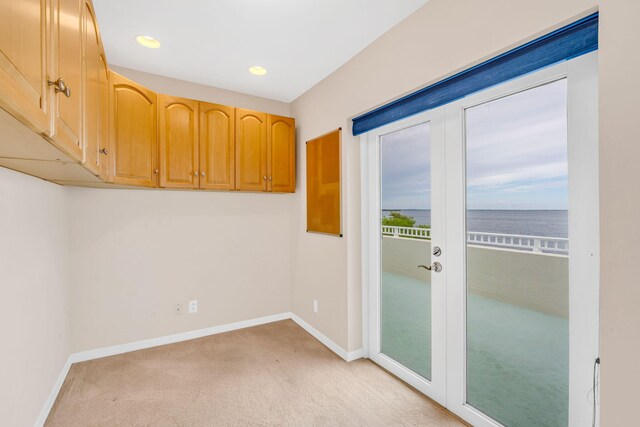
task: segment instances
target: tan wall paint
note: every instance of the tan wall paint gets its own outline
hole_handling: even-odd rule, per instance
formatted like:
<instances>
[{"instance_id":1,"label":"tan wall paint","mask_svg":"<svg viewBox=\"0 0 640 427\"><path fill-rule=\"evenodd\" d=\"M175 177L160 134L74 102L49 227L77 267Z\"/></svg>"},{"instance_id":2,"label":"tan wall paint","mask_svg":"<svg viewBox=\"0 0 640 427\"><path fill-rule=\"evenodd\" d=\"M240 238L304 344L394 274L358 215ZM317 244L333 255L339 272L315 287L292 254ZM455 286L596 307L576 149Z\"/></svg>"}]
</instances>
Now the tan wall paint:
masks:
<instances>
[{"instance_id":1,"label":"tan wall paint","mask_svg":"<svg viewBox=\"0 0 640 427\"><path fill-rule=\"evenodd\" d=\"M73 352L93 349L271 315L290 311L290 265L291 251L290 216L292 195L282 195L148 190L121 190L68 188L70 219L70 255L73 265L71 301ZM198 299L198 314L176 316L174 310L176 303L182 303L184 308L190 299Z\"/></svg>"},{"instance_id":2,"label":"tan wall paint","mask_svg":"<svg viewBox=\"0 0 640 427\"><path fill-rule=\"evenodd\" d=\"M2 341L0 356L0 424L8 426L33 426L70 353L68 231L67 208L64 188L29 176L0 167L0 299L2 306L0 313L0 326Z\"/></svg>"},{"instance_id":3,"label":"tan wall paint","mask_svg":"<svg viewBox=\"0 0 640 427\"><path fill-rule=\"evenodd\" d=\"M640 181L637 162L640 158L640 133L638 125L640 90L640 56L638 47L640 43L640 27L637 22L640 15L640 2L636 0L606 0L601 3L600 51L599 55L600 73L600 158L601 308L601 426L608 427L638 425L637 390L640 378L640 279L638 268L640 264Z\"/></svg>"},{"instance_id":4,"label":"tan wall paint","mask_svg":"<svg viewBox=\"0 0 640 427\"><path fill-rule=\"evenodd\" d=\"M249 109L285 116L291 116L290 104L265 98L199 84L152 74L140 71L117 66L110 66L114 71L130 79L135 81L152 90L159 93L202 101Z\"/></svg>"},{"instance_id":5,"label":"tan wall paint","mask_svg":"<svg viewBox=\"0 0 640 427\"><path fill-rule=\"evenodd\" d=\"M292 111L297 120L299 148L298 155L299 191L296 196L297 216L294 224L293 311L341 346L351 351L362 346L361 325L360 196L360 156L358 139L351 136L351 118L361 113L450 75L595 11L597 0L546 0L534 1L492 0L430 0L426 5L377 40L331 75L293 102ZM304 142L337 127L343 127L343 225L344 237L340 239L306 233L305 164ZM312 299L320 299L320 312L316 315L312 310Z\"/></svg>"}]
</instances>

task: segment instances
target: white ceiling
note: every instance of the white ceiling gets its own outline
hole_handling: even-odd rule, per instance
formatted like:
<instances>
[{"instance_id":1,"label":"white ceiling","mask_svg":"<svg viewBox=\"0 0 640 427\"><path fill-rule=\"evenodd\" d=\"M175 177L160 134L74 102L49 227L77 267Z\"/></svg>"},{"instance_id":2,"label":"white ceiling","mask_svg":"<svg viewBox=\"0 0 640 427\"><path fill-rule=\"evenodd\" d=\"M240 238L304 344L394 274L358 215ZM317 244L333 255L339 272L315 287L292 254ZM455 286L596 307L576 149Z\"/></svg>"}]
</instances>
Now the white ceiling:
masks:
<instances>
[{"instance_id":1,"label":"white ceiling","mask_svg":"<svg viewBox=\"0 0 640 427\"><path fill-rule=\"evenodd\" d=\"M109 63L151 73L288 102L292 101L338 68L376 39L428 1L426 0L93 0ZM139 35L149 35L162 42L161 49L148 49L136 44L135 37ZM270 72L265 76L257 77L250 74L247 69L253 65L263 65Z\"/></svg>"}]
</instances>

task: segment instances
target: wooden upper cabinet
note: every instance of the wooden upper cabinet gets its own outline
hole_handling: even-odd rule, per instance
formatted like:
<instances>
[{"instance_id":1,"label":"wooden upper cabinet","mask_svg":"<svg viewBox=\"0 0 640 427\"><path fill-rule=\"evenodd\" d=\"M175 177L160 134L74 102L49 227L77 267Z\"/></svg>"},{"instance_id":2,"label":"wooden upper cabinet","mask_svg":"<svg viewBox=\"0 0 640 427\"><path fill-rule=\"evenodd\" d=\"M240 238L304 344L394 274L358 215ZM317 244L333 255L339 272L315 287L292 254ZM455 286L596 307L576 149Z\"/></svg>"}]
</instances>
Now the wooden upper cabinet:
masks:
<instances>
[{"instance_id":1,"label":"wooden upper cabinet","mask_svg":"<svg viewBox=\"0 0 640 427\"><path fill-rule=\"evenodd\" d=\"M198 188L199 183L198 156L198 101L163 95L158 95L159 145L160 167L160 187L175 188Z\"/></svg>"},{"instance_id":2,"label":"wooden upper cabinet","mask_svg":"<svg viewBox=\"0 0 640 427\"><path fill-rule=\"evenodd\" d=\"M99 99L99 109L98 113L99 123L99 161L99 176L104 182L109 182L111 178L109 171L110 160L109 157L110 153L109 148L110 143L108 138L109 130L109 73L105 55L102 53L99 58L98 69Z\"/></svg>"},{"instance_id":3,"label":"wooden upper cabinet","mask_svg":"<svg viewBox=\"0 0 640 427\"><path fill-rule=\"evenodd\" d=\"M0 106L36 132L48 135L50 126L47 81L47 0L1 0L0 5Z\"/></svg>"},{"instance_id":4,"label":"wooden upper cabinet","mask_svg":"<svg viewBox=\"0 0 640 427\"><path fill-rule=\"evenodd\" d=\"M267 190L274 192L295 192L295 120L291 118L273 115L268 115L267 124Z\"/></svg>"},{"instance_id":5,"label":"wooden upper cabinet","mask_svg":"<svg viewBox=\"0 0 640 427\"><path fill-rule=\"evenodd\" d=\"M101 112L100 103L100 75L102 58L97 23L90 2L84 2L84 26L83 39L84 53L83 59L84 65L83 76L84 88L83 92L84 100L83 116L84 120L83 132L84 138L84 166L97 176L100 172L100 117L101 113L107 114L106 110Z\"/></svg>"},{"instance_id":6,"label":"wooden upper cabinet","mask_svg":"<svg viewBox=\"0 0 640 427\"><path fill-rule=\"evenodd\" d=\"M266 143L267 135L266 113L242 109L236 109L236 189L250 191L267 191L267 173L266 169L267 149Z\"/></svg>"},{"instance_id":7,"label":"wooden upper cabinet","mask_svg":"<svg viewBox=\"0 0 640 427\"><path fill-rule=\"evenodd\" d=\"M216 190L233 190L235 186L235 108L221 105L199 102L200 116L199 148L200 166L200 188Z\"/></svg>"},{"instance_id":8,"label":"wooden upper cabinet","mask_svg":"<svg viewBox=\"0 0 640 427\"><path fill-rule=\"evenodd\" d=\"M110 92L109 96L110 118L109 136L110 142L109 158L110 162L111 182L118 184L152 187L157 186L158 167L157 163L156 114L156 94L149 90L111 71L109 77Z\"/></svg>"},{"instance_id":9,"label":"wooden upper cabinet","mask_svg":"<svg viewBox=\"0 0 640 427\"><path fill-rule=\"evenodd\" d=\"M54 119L52 123L51 136L55 145L79 161L83 159L81 135L82 125L82 32L84 0L52 0L52 43L53 69L49 74L50 80L60 82L59 84L50 86L50 98L53 102ZM66 87L67 91L55 91Z\"/></svg>"}]
</instances>

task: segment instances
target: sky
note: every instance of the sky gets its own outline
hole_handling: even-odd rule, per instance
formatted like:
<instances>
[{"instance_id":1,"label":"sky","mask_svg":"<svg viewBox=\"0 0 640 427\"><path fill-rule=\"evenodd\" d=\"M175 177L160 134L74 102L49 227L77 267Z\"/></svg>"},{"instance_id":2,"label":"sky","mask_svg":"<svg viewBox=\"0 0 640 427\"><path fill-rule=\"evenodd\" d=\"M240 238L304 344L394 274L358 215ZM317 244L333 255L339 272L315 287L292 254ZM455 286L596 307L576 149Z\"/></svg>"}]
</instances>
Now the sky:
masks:
<instances>
[{"instance_id":1,"label":"sky","mask_svg":"<svg viewBox=\"0 0 640 427\"><path fill-rule=\"evenodd\" d=\"M552 83L467 109L465 113L466 139L466 153L467 209L518 209L522 210L545 209L565 210L568 204L567 169L566 79ZM426 123L385 135L381 139L381 184L383 209L431 209L430 193L431 184L430 125Z\"/></svg>"}]
</instances>

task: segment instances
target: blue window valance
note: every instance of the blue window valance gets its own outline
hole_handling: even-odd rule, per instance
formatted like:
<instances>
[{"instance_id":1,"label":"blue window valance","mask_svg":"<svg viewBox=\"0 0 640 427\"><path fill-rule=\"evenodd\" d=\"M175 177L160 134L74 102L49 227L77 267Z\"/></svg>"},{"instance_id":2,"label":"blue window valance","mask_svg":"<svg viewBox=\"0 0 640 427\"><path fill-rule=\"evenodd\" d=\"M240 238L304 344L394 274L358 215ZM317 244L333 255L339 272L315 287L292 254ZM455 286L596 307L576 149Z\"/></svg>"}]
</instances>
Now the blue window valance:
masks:
<instances>
[{"instance_id":1,"label":"blue window valance","mask_svg":"<svg viewBox=\"0 0 640 427\"><path fill-rule=\"evenodd\" d=\"M406 117L444 105L474 93L554 64L580 56L598 49L598 13L589 16L459 73L353 119L353 134L357 135Z\"/></svg>"}]
</instances>

